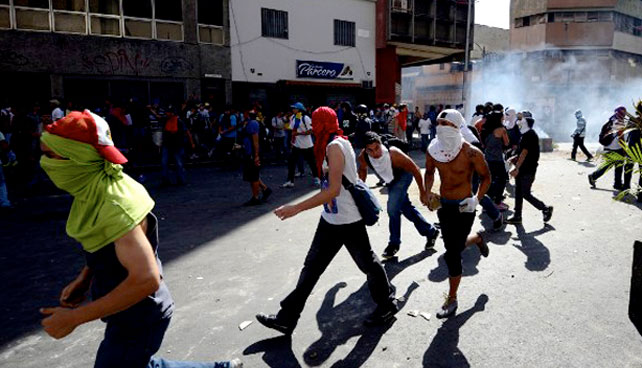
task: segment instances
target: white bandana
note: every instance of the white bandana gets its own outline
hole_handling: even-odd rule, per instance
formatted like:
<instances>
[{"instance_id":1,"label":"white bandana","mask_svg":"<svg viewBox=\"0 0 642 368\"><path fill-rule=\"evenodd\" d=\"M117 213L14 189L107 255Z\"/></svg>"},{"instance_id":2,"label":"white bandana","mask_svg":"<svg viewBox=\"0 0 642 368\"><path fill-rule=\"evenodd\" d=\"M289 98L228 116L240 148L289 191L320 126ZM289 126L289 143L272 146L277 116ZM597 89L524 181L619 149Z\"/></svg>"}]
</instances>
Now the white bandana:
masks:
<instances>
[{"instance_id":1,"label":"white bandana","mask_svg":"<svg viewBox=\"0 0 642 368\"><path fill-rule=\"evenodd\" d=\"M522 119L517 122L520 132L522 135L529 131L530 129L526 120L527 119Z\"/></svg>"},{"instance_id":2,"label":"white bandana","mask_svg":"<svg viewBox=\"0 0 642 368\"><path fill-rule=\"evenodd\" d=\"M437 138L432 141L428 149L429 154L438 162L447 163L455 159L461 150L464 140L459 129L449 126L437 126Z\"/></svg>"},{"instance_id":3,"label":"white bandana","mask_svg":"<svg viewBox=\"0 0 642 368\"><path fill-rule=\"evenodd\" d=\"M392 164L389 150L381 143L382 156L379 158L368 157L373 168L376 171L377 175L387 183L391 183L394 179Z\"/></svg>"},{"instance_id":4,"label":"white bandana","mask_svg":"<svg viewBox=\"0 0 642 368\"><path fill-rule=\"evenodd\" d=\"M515 127L517 120L517 115L515 110L513 109L508 109L505 114L506 118L504 121L504 126L509 130L513 129Z\"/></svg>"}]
</instances>

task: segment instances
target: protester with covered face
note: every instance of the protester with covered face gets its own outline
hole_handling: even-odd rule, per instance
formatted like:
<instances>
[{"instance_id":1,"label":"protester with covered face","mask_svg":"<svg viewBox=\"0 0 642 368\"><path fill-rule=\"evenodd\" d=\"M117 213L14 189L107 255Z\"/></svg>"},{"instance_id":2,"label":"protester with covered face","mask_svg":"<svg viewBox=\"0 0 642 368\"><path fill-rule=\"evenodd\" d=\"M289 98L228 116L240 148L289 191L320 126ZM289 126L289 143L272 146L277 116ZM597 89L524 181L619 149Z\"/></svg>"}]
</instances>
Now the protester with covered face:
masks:
<instances>
[{"instance_id":1,"label":"protester with covered face","mask_svg":"<svg viewBox=\"0 0 642 368\"><path fill-rule=\"evenodd\" d=\"M393 288L388 279L384 268L371 248L365 224L352 196L342 183L344 178L354 185L358 179L354 151L349 141L340 128L335 111L328 107L321 107L313 112L312 117L314 132L316 138L315 157L322 167L324 179L321 191L312 197L294 205L281 206L274 212L282 221L310 209L323 206L321 218L295 289L281 302L281 310L275 315L258 314L256 318L261 324L290 336L296 326L307 299L315 285L334 257L344 245L361 271L366 274L370 293L377 306L373 313L365 320L368 325L382 324L390 321L398 309Z\"/></svg>"},{"instance_id":2,"label":"protester with covered face","mask_svg":"<svg viewBox=\"0 0 642 368\"><path fill-rule=\"evenodd\" d=\"M504 114L502 110L494 111L486 115L486 121L483 126L481 133L481 138L484 150L484 154L490 170L492 178L492 182L487 194L493 201L500 211L504 211L508 209L507 205L503 203L505 186L508 180L508 174L506 170L506 164L504 160L504 149L509 146L509 139L507 131L502 122Z\"/></svg>"},{"instance_id":3,"label":"protester with covered face","mask_svg":"<svg viewBox=\"0 0 642 368\"><path fill-rule=\"evenodd\" d=\"M625 122L626 114L626 108L623 106L618 106L614 111L614 113L602 127L599 136L599 142L604 148L605 154L612 152L625 156L625 152L620 145L620 141L624 139L623 134L626 126ZM588 175L588 181L592 188L596 188L596 181L608 171L612 166L601 166L595 171ZM624 169L622 165L615 165L614 172L614 181L613 188L617 190L623 190L623 173Z\"/></svg>"},{"instance_id":4,"label":"protester with covered face","mask_svg":"<svg viewBox=\"0 0 642 368\"><path fill-rule=\"evenodd\" d=\"M437 138L431 142L426 154L425 189L424 203L432 210L436 207L432 204L438 202L440 206L437 212L440 222L446 252L444 256L449 271L449 291L445 301L437 313L437 318L445 318L453 315L458 308L457 295L462 273L461 253L467 245L477 244L483 257L488 257L489 249L480 234L469 236L475 217L476 208L490 186L491 179L488 167L481 151L464 141L459 128L459 123L464 119L457 110L444 110L437 116ZM439 196L432 192L435 170L439 171L441 183ZM473 173L477 173L482 181L476 194L472 194L472 181Z\"/></svg>"},{"instance_id":5,"label":"protester with covered face","mask_svg":"<svg viewBox=\"0 0 642 368\"><path fill-rule=\"evenodd\" d=\"M243 366L239 360L209 363L173 362L151 356L158 351L174 310L174 302L164 281L161 263L158 256L158 220L152 212L154 202L143 186L124 173L122 165L128 161L113 144L108 125L104 119L86 110L82 112L75 111L46 128L41 138L42 157L41 166L57 187L70 193L74 197L66 227L68 235L81 243L86 263L77 277L62 290L58 307L41 308L40 312L46 317L42 321L45 332L58 340L67 336L79 325L99 319L106 322L105 334L97 352L94 368L124 367L128 368L151 367L197 367L230 368ZM82 304L89 289L92 297L90 302Z\"/></svg>"},{"instance_id":6,"label":"protester with covered face","mask_svg":"<svg viewBox=\"0 0 642 368\"><path fill-rule=\"evenodd\" d=\"M582 110L576 110L575 114L576 120L576 129L571 136L573 139L573 145L571 155L571 160L575 161L578 146L587 157L586 161L590 161L594 158L584 145L584 141L586 132L586 127L587 123L585 119L582 114Z\"/></svg>"},{"instance_id":7,"label":"protester with covered face","mask_svg":"<svg viewBox=\"0 0 642 368\"><path fill-rule=\"evenodd\" d=\"M366 180L369 167L388 185L388 196L387 211L389 219L389 242L382 255L385 259L393 258L399 250L401 243L401 219L402 215L412 222L419 233L427 239L425 249L432 249L440 232L430 224L413 205L408 196L408 189L414 178L419 188L420 200L424 197L425 192L420 169L411 158L399 149L393 146L388 148L383 144L379 135L373 132L368 132L365 138L365 148L358 157L359 167L359 176L362 181Z\"/></svg>"},{"instance_id":8,"label":"protester with covered face","mask_svg":"<svg viewBox=\"0 0 642 368\"><path fill-rule=\"evenodd\" d=\"M519 142L520 137L519 128L517 124L518 116L516 110L512 108L506 108L504 123L505 128L506 128L509 140L509 144L508 145L513 151L517 149Z\"/></svg>"},{"instance_id":9,"label":"protester with covered face","mask_svg":"<svg viewBox=\"0 0 642 368\"><path fill-rule=\"evenodd\" d=\"M319 186L320 182L314 156L314 143L312 139L312 122L310 118L305 112L305 108L302 103L298 102L291 106L293 114L290 119L290 125L292 129L292 134L291 138L292 146L291 153L288 162L288 175L287 180L282 186L282 188L293 188L294 184L295 170L298 162L301 156L308 164L314 178L314 185Z\"/></svg>"},{"instance_id":10,"label":"protester with covered face","mask_svg":"<svg viewBox=\"0 0 642 368\"><path fill-rule=\"evenodd\" d=\"M517 156L512 157L510 160L515 166L509 174L515 178L515 206L513 216L505 221L509 224L518 225L522 223L522 214L523 200L525 199L535 207L542 212L544 224L551 220L553 212L553 207L545 204L531 194L531 189L535 179L540 155L539 142L539 138L533 127L535 121L529 111L522 112L527 125L520 121L519 125L521 137Z\"/></svg>"}]
</instances>

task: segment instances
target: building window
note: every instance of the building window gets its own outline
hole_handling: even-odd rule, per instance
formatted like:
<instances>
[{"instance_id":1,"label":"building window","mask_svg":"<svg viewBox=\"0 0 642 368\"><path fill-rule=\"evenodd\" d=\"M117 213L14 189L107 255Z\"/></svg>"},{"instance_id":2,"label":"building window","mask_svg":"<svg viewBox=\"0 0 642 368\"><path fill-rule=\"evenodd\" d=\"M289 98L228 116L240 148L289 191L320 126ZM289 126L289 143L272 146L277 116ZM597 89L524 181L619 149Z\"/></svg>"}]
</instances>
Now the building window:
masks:
<instances>
[{"instance_id":1,"label":"building window","mask_svg":"<svg viewBox=\"0 0 642 368\"><path fill-rule=\"evenodd\" d=\"M120 22L121 18L120 13L120 5L118 0L89 0L90 24L90 34L95 35L117 36L121 36L121 31Z\"/></svg>"},{"instance_id":2,"label":"building window","mask_svg":"<svg viewBox=\"0 0 642 368\"><path fill-rule=\"evenodd\" d=\"M355 47L355 32L356 26L354 22L339 20L334 19L334 45L343 46L348 46Z\"/></svg>"},{"instance_id":3,"label":"building window","mask_svg":"<svg viewBox=\"0 0 642 368\"><path fill-rule=\"evenodd\" d=\"M223 16L224 12L223 4L223 0L199 0L198 3L197 13L199 42L222 45L224 44Z\"/></svg>"},{"instance_id":4,"label":"building window","mask_svg":"<svg viewBox=\"0 0 642 368\"><path fill-rule=\"evenodd\" d=\"M588 12L587 15L587 22L597 22L599 18L598 12Z\"/></svg>"},{"instance_id":5,"label":"building window","mask_svg":"<svg viewBox=\"0 0 642 368\"><path fill-rule=\"evenodd\" d=\"M9 4L9 0L0 0L0 28L11 28L11 10Z\"/></svg>"},{"instance_id":6,"label":"building window","mask_svg":"<svg viewBox=\"0 0 642 368\"><path fill-rule=\"evenodd\" d=\"M20 29L29 30L48 31L51 29L49 17L49 0L14 0L15 14L16 28Z\"/></svg>"},{"instance_id":7,"label":"building window","mask_svg":"<svg viewBox=\"0 0 642 368\"><path fill-rule=\"evenodd\" d=\"M87 34L85 0L52 0L53 18L53 30L56 32Z\"/></svg>"},{"instance_id":8,"label":"building window","mask_svg":"<svg viewBox=\"0 0 642 368\"><path fill-rule=\"evenodd\" d=\"M152 5L150 0L138 0L134 1L130 0L123 0L122 3L124 27L124 36L135 38L153 38L153 33L152 20L153 16L152 11Z\"/></svg>"},{"instance_id":9,"label":"building window","mask_svg":"<svg viewBox=\"0 0 642 368\"><path fill-rule=\"evenodd\" d=\"M288 13L284 11L262 8L261 13L262 37L266 37L288 39Z\"/></svg>"},{"instance_id":10,"label":"building window","mask_svg":"<svg viewBox=\"0 0 642 368\"><path fill-rule=\"evenodd\" d=\"M514 23L514 28L520 28L524 26L523 23L524 18L515 18Z\"/></svg>"},{"instance_id":11,"label":"building window","mask_svg":"<svg viewBox=\"0 0 642 368\"><path fill-rule=\"evenodd\" d=\"M155 10L156 39L162 40L183 41L183 27L182 0L154 0Z\"/></svg>"},{"instance_id":12,"label":"building window","mask_svg":"<svg viewBox=\"0 0 642 368\"><path fill-rule=\"evenodd\" d=\"M523 26L525 27L530 26L530 17L524 17L523 20Z\"/></svg>"}]
</instances>

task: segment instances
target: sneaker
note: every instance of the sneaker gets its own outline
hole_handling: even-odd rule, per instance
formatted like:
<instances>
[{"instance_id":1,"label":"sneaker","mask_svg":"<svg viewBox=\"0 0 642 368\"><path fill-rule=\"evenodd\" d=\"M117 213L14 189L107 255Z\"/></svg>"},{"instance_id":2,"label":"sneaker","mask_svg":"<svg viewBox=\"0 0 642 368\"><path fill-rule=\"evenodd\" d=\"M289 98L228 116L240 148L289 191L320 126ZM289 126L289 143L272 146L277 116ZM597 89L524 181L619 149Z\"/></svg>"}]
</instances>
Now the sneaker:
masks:
<instances>
[{"instance_id":1,"label":"sneaker","mask_svg":"<svg viewBox=\"0 0 642 368\"><path fill-rule=\"evenodd\" d=\"M621 190L623 189L623 185L619 183L617 183L613 185L613 189L617 190Z\"/></svg>"},{"instance_id":2,"label":"sneaker","mask_svg":"<svg viewBox=\"0 0 642 368\"><path fill-rule=\"evenodd\" d=\"M259 205L263 203L262 201L255 197L252 197L252 198L243 204L243 206L247 207L248 206L254 206Z\"/></svg>"},{"instance_id":3,"label":"sneaker","mask_svg":"<svg viewBox=\"0 0 642 368\"><path fill-rule=\"evenodd\" d=\"M551 219L553 212L553 208L552 206L548 206L547 208L542 211L543 215L543 222L547 223Z\"/></svg>"},{"instance_id":4,"label":"sneaker","mask_svg":"<svg viewBox=\"0 0 642 368\"><path fill-rule=\"evenodd\" d=\"M584 161L588 162L592 162L594 158L593 157L589 157Z\"/></svg>"},{"instance_id":5,"label":"sneaker","mask_svg":"<svg viewBox=\"0 0 642 368\"><path fill-rule=\"evenodd\" d=\"M441 307L436 313L436 317L440 319L446 318L451 316L454 315L458 307L458 303L456 299L452 299L448 296L446 294L444 303Z\"/></svg>"},{"instance_id":6,"label":"sneaker","mask_svg":"<svg viewBox=\"0 0 642 368\"><path fill-rule=\"evenodd\" d=\"M493 230L498 231L496 230L500 230L503 227L504 223L504 218L502 214L500 213L498 217L498 218L493 221Z\"/></svg>"},{"instance_id":7,"label":"sneaker","mask_svg":"<svg viewBox=\"0 0 642 368\"><path fill-rule=\"evenodd\" d=\"M385 186L385 182L383 180L379 180L381 181L377 182L376 187L381 187Z\"/></svg>"},{"instance_id":8,"label":"sneaker","mask_svg":"<svg viewBox=\"0 0 642 368\"><path fill-rule=\"evenodd\" d=\"M262 201L267 201L268 197L269 198L273 191L269 188L269 187L265 189L262 194Z\"/></svg>"},{"instance_id":9,"label":"sneaker","mask_svg":"<svg viewBox=\"0 0 642 368\"><path fill-rule=\"evenodd\" d=\"M294 176L297 178L299 178L304 177L305 174L300 172L296 172Z\"/></svg>"},{"instance_id":10,"label":"sneaker","mask_svg":"<svg viewBox=\"0 0 642 368\"><path fill-rule=\"evenodd\" d=\"M592 175L588 175L588 179L589 183L593 189L596 188L596 182L594 178L593 179Z\"/></svg>"},{"instance_id":11,"label":"sneaker","mask_svg":"<svg viewBox=\"0 0 642 368\"><path fill-rule=\"evenodd\" d=\"M399 311L398 302L395 298L392 302L383 307L378 305L373 313L368 316L364 322L365 326L373 326L382 325L387 323L393 320L394 315Z\"/></svg>"},{"instance_id":12,"label":"sneaker","mask_svg":"<svg viewBox=\"0 0 642 368\"><path fill-rule=\"evenodd\" d=\"M501 212L504 212L508 210L509 208L509 206L503 202L496 205L497 209Z\"/></svg>"},{"instance_id":13,"label":"sneaker","mask_svg":"<svg viewBox=\"0 0 642 368\"><path fill-rule=\"evenodd\" d=\"M291 335L296 325L289 325L279 320L276 315L268 315L261 313L256 315L257 321L266 327L276 330L286 335Z\"/></svg>"},{"instance_id":14,"label":"sneaker","mask_svg":"<svg viewBox=\"0 0 642 368\"><path fill-rule=\"evenodd\" d=\"M522 224L522 218L517 216L513 216L509 218L504 222L507 224L517 225Z\"/></svg>"},{"instance_id":15,"label":"sneaker","mask_svg":"<svg viewBox=\"0 0 642 368\"><path fill-rule=\"evenodd\" d=\"M399 245L397 245L389 244L385 249L383 253L382 254L382 258L387 259L394 257L399 250Z\"/></svg>"},{"instance_id":16,"label":"sneaker","mask_svg":"<svg viewBox=\"0 0 642 368\"><path fill-rule=\"evenodd\" d=\"M322 187L321 186L321 182L319 178L314 178L313 181L314 186L318 188Z\"/></svg>"},{"instance_id":17,"label":"sneaker","mask_svg":"<svg viewBox=\"0 0 642 368\"><path fill-rule=\"evenodd\" d=\"M288 181L281 186L283 188L292 188L294 187L294 183L292 181Z\"/></svg>"},{"instance_id":18,"label":"sneaker","mask_svg":"<svg viewBox=\"0 0 642 368\"><path fill-rule=\"evenodd\" d=\"M481 238L481 242L477 244L478 247L482 256L486 258L489 254L489 248L484 238L482 233L478 232L477 235Z\"/></svg>"},{"instance_id":19,"label":"sneaker","mask_svg":"<svg viewBox=\"0 0 642 368\"><path fill-rule=\"evenodd\" d=\"M240 359L234 359L230 361L228 361L214 362L214 368L242 368L243 364Z\"/></svg>"},{"instance_id":20,"label":"sneaker","mask_svg":"<svg viewBox=\"0 0 642 368\"><path fill-rule=\"evenodd\" d=\"M425 245L425 250L429 250L434 248L436 241L438 238L440 234L440 231L436 229L434 229L433 235L428 237L427 236L427 241Z\"/></svg>"}]
</instances>

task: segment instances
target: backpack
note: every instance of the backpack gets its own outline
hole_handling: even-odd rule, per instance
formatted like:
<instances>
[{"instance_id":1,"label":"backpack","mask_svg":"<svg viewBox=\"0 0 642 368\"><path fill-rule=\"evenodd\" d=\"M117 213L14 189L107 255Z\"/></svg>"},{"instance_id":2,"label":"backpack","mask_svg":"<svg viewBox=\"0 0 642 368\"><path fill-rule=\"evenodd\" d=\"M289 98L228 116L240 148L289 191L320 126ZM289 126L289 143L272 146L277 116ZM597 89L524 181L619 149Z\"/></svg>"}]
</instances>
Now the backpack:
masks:
<instances>
[{"instance_id":1,"label":"backpack","mask_svg":"<svg viewBox=\"0 0 642 368\"><path fill-rule=\"evenodd\" d=\"M409 153L410 145L406 142L393 135L389 134L382 134L380 135L382 143L383 144L388 148L393 147L395 147L399 149L405 153Z\"/></svg>"},{"instance_id":2,"label":"backpack","mask_svg":"<svg viewBox=\"0 0 642 368\"><path fill-rule=\"evenodd\" d=\"M610 145L613 141L615 137L615 136L611 131L612 125L613 125L612 121L609 120L608 122L604 124L600 132L599 137L599 143L603 146L605 147Z\"/></svg>"}]
</instances>

